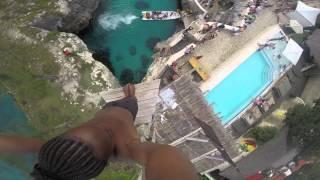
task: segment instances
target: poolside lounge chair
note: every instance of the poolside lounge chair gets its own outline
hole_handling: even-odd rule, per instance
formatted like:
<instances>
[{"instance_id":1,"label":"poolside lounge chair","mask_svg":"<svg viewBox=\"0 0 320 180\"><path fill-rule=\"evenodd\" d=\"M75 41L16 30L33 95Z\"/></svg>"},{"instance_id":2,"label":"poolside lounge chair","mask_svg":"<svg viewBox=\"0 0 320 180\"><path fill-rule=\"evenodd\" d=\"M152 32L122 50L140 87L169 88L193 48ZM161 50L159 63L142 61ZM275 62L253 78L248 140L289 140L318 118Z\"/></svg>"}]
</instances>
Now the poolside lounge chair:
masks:
<instances>
[{"instance_id":1,"label":"poolside lounge chair","mask_svg":"<svg viewBox=\"0 0 320 180\"><path fill-rule=\"evenodd\" d=\"M209 76L204 70L201 66L201 65L198 60L197 58L193 57L189 60L190 65L195 69L195 70L201 78L202 80L206 81L209 77Z\"/></svg>"}]
</instances>

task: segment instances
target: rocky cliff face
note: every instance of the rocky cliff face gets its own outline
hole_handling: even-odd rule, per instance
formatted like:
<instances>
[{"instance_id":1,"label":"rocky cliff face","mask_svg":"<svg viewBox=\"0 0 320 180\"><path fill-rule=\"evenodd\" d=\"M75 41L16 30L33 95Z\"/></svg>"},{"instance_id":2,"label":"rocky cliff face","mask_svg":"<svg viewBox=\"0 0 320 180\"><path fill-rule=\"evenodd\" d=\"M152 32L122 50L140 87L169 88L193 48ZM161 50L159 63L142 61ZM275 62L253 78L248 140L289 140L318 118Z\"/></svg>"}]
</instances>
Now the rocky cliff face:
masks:
<instances>
[{"instance_id":1,"label":"rocky cliff face","mask_svg":"<svg viewBox=\"0 0 320 180\"><path fill-rule=\"evenodd\" d=\"M90 104L98 106L102 98L102 94L109 90L119 86L119 83L113 75L106 66L99 62L94 60L91 53L88 50L84 42L75 35L70 33L59 33L57 40L49 43L49 50L53 55L56 62L60 65L60 69L57 81L62 87L61 95L69 97L71 103ZM79 97L83 101L79 102ZM69 56L66 52L70 53Z\"/></svg>"},{"instance_id":2,"label":"rocky cliff face","mask_svg":"<svg viewBox=\"0 0 320 180\"><path fill-rule=\"evenodd\" d=\"M55 3L57 8L58 12L44 12L37 17L32 23L33 26L52 31L53 30L67 32L78 33L89 25L90 21L94 15L98 7L102 0L60 0Z\"/></svg>"},{"instance_id":3,"label":"rocky cliff face","mask_svg":"<svg viewBox=\"0 0 320 180\"><path fill-rule=\"evenodd\" d=\"M34 129L35 133L30 135L40 137L43 139L47 139L63 133L68 129L88 120L93 117L96 112L104 102L101 97L106 91L121 86L107 67L93 59L91 54L82 40L76 34L49 30L62 30L68 32L76 32L86 27L94 12L98 5L99 0L23 0L0 0L0 91L10 93L18 104L26 114L28 118L28 122ZM136 177L135 171L125 172L128 168L126 170L114 171L119 165L115 167L109 165L106 172L96 179L111 179L108 177ZM22 167L23 159L16 160L10 159L9 163L16 167ZM15 126L6 126L15 130L21 128L19 125ZM38 29L30 25L38 23ZM29 168L26 169L25 174L29 174Z\"/></svg>"},{"instance_id":4,"label":"rocky cliff face","mask_svg":"<svg viewBox=\"0 0 320 180\"><path fill-rule=\"evenodd\" d=\"M45 134L49 132L58 133L50 129L61 123L72 126L64 121L68 119L72 120L75 124L89 119L103 103L101 96L106 91L119 87L119 84L109 69L99 62L95 61L84 42L76 35L72 33L45 30L45 29L54 30L61 28L66 31L71 32L75 32L79 31L86 26L89 22L100 1L98 0L61 0L57 1L45 0L1 0L0 5L0 54L1 58L0 63L0 90L11 93L15 98L17 102L27 114L32 126ZM41 22L39 28L32 26L36 22Z\"/></svg>"}]
</instances>

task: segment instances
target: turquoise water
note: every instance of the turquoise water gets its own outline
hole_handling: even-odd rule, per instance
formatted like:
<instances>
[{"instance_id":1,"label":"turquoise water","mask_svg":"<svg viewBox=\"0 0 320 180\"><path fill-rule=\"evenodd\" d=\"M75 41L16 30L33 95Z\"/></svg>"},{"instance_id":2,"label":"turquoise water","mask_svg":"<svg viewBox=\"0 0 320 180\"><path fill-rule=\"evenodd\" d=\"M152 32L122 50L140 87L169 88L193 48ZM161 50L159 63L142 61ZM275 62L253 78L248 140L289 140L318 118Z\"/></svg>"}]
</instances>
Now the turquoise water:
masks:
<instances>
[{"instance_id":1,"label":"turquoise water","mask_svg":"<svg viewBox=\"0 0 320 180\"><path fill-rule=\"evenodd\" d=\"M145 75L149 66L152 62L153 46L159 41L167 38L174 33L176 25L176 21L144 21L140 20L141 10L177 10L177 2L174 0L115 0L111 1L107 0L101 7L98 14L93 23L93 25L83 37L84 40L90 49L97 53L95 57L110 67L117 78L124 84L129 82L136 83L140 82Z\"/></svg>"},{"instance_id":2,"label":"turquoise water","mask_svg":"<svg viewBox=\"0 0 320 180\"><path fill-rule=\"evenodd\" d=\"M14 100L10 95L3 93L0 92L0 124L1 124L0 128L0 132L3 133L13 133L11 132L22 134L27 134L30 132L30 128L27 123L27 118L24 112L21 111L17 106Z\"/></svg>"},{"instance_id":3,"label":"turquoise water","mask_svg":"<svg viewBox=\"0 0 320 180\"><path fill-rule=\"evenodd\" d=\"M284 57L279 58L278 55L281 55L285 48L286 48L287 42L284 40L280 40L282 41L276 41L276 43L274 43L274 47L276 48L264 48L262 52L264 52L263 53L272 65L272 66L275 76L279 75L283 66L288 66L290 65L290 61L289 61ZM275 34L275 38L283 37L285 35L281 32L276 35Z\"/></svg>"},{"instance_id":4,"label":"turquoise water","mask_svg":"<svg viewBox=\"0 0 320 180\"><path fill-rule=\"evenodd\" d=\"M0 93L0 134L7 133L21 134L28 135L32 131L30 127L27 122L27 118L25 114L20 109L15 102L13 98L9 95L5 93ZM0 159L0 180L23 180L28 179L28 172L30 172L35 157L31 155L26 155L28 156L11 157L10 163L6 161ZM23 170L15 166L25 167Z\"/></svg>"},{"instance_id":5,"label":"turquoise water","mask_svg":"<svg viewBox=\"0 0 320 180\"><path fill-rule=\"evenodd\" d=\"M253 101L267 86L272 80L272 69L264 57L265 57L259 50L253 54L244 62L236 69L231 73L221 82L215 87L207 94L206 93L205 98L208 102L213 108L214 112L218 114L221 117L223 125L227 123Z\"/></svg>"},{"instance_id":6,"label":"turquoise water","mask_svg":"<svg viewBox=\"0 0 320 180\"><path fill-rule=\"evenodd\" d=\"M0 161L0 176L2 180L25 180L27 179L26 174L14 167L2 161Z\"/></svg>"}]
</instances>

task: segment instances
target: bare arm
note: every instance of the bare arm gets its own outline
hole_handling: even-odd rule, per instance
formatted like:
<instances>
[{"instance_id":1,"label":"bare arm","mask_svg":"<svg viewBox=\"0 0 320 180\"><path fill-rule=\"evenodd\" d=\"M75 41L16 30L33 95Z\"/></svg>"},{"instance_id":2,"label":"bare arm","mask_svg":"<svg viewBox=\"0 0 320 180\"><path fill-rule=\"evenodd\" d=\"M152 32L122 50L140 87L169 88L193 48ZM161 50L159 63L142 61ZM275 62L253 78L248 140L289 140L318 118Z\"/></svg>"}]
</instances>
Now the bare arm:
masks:
<instances>
[{"instance_id":1,"label":"bare arm","mask_svg":"<svg viewBox=\"0 0 320 180\"><path fill-rule=\"evenodd\" d=\"M191 162L179 151L175 148L168 145L163 145L151 143L137 143L129 146L129 150L132 154L132 158L137 161L141 164L145 166L146 172L146 176L147 180L196 180L197 178L196 171L193 166Z\"/></svg>"},{"instance_id":2,"label":"bare arm","mask_svg":"<svg viewBox=\"0 0 320 180\"><path fill-rule=\"evenodd\" d=\"M34 153L38 153L38 152L44 143L44 141L38 139L32 138L27 138L18 136L0 135L0 153L3 154L21 154Z\"/></svg>"}]
</instances>

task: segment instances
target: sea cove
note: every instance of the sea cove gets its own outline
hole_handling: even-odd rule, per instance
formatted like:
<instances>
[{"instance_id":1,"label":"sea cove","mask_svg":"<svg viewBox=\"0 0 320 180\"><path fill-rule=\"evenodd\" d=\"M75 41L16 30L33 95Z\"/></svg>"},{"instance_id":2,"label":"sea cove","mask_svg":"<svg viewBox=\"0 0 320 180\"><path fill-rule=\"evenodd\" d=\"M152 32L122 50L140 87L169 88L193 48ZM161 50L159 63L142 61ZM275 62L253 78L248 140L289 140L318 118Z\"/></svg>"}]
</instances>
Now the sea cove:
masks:
<instances>
[{"instance_id":1,"label":"sea cove","mask_svg":"<svg viewBox=\"0 0 320 180\"><path fill-rule=\"evenodd\" d=\"M176 21L141 21L141 11L146 10L171 10L175 11L177 8L177 2L172 0L150 0L146 1L136 0L133 1L121 0L110 1L108 0L103 3L98 11L98 13L91 26L83 37L88 46L94 53L94 57L109 67L109 68L120 81L123 84L131 82L132 83L137 83L141 81L145 75L149 66L152 62L153 49L157 42L164 40L174 33L176 25Z\"/></svg>"}]
</instances>

